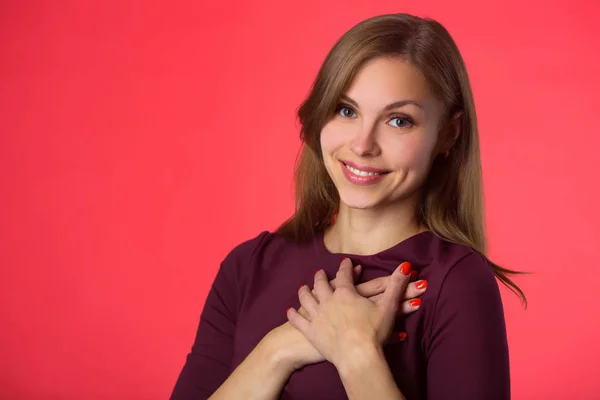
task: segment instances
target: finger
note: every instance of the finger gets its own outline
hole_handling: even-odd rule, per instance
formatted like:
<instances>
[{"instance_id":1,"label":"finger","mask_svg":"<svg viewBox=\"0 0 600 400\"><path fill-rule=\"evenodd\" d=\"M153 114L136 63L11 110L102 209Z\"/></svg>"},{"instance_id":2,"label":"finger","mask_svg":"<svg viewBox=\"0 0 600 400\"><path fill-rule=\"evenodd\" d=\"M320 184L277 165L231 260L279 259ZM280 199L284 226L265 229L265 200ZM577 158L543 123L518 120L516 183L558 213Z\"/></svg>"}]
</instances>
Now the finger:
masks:
<instances>
[{"instance_id":1,"label":"finger","mask_svg":"<svg viewBox=\"0 0 600 400\"><path fill-rule=\"evenodd\" d=\"M357 292L362 296L368 298L384 292L387 286L389 280L389 276L385 277L375 278L367 282L365 282L356 286Z\"/></svg>"},{"instance_id":2,"label":"finger","mask_svg":"<svg viewBox=\"0 0 600 400\"><path fill-rule=\"evenodd\" d=\"M402 302L401 306L399 307L398 314L403 315L407 315L412 313L418 310L420 307L422 303L422 299L420 298L415 298L417 299L413 299Z\"/></svg>"},{"instance_id":3,"label":"finger","mask_svg":"<svg viewBox=\"0 0 600 400\"><path fill-rule=\"evenodd\" d=\"M362 271L362 267L359 263L359 265L357 265L353 268L354 282L356 282ZM335 278L329 282L330 285L333 290L337 289L336 288L336 280Z\"/></svg>"},{"instance_id":4,"label":"finger","mask_svg":"<svg viewBox=\"0 0 600 400\"><path fill-rule=\"evenodd\" d=\"M411 270L410 278L411 282L416 280L418 275L418 271L417 271L413 269L414 270Z\"/></svg>"},{"instance_id":5,"label":"finger","mask_svg":"<svg viewBox=\"0 0 600 400\"><path fill-rule=\"evenodd\" d=\"M407 315L412 313L416 311L421 307L422 301L419 297L415 299L407 300L402 302L402 303L397 311L397 315ZM377 305L383 297L383 293L375 296L368 298Z\"/></svg>"},{"instance_id":6,"label":"finger","mask_svg":"<svg viewBox=\"0 0 600 400\"><path fill-rule=\"evenodd\" d=\"M361 296L369 298L384 292L388 284L390 276L374 278L370 281L357 285L356 290ZM409 283L403 295L403 299L411 299L419 296L423 294L427 287L427 280L420 280L418 281Z\"/></svg>"},{"instance_id":7,"label":"finger","mask_svg":"<svg viewBox=\"0 0 600 400\"><path fill-rule=\"evenodd\" d=\"M427 289L428 283L426 280L420 280L418 281L409 283L403 295L403 299L408 300L421 296Z\"/></svg>"},{"instance_id":8,"label":"finger","mask_svg":"<svg viewBox=\"0 0 600 400\"><path fill-rule=\"evenodd\" d=\"M298 292L300 303L308 313L311 318L317 314L319 304L310 291L306 285L302 285Z\"/></svg>"},{"instance_id":9,"label":"finger","mask_svg":"<svg viewBox=\"0 0 600 400\"><path fill-rule=\"evenodd\" d=\"M336 288L347 288L353 290L355 290L354 284L352 263L349 258L344 258L341 263L339 268L336 274Z\"/></svg>"},{"instance_id":10,"label":"finger","mask_svg":"<svg viewBox=\"0 0 600 400\"><path fill-rule=\"evenodd\" d=\"M298 310L298 313L306 319L310 321L312 321L312 319L308 313L305 309L305 308L301 306Z\"/></svg>"},{"instance_id":11,"label":"finger","mask_svg":"<svg viewBox=\"0 0 600 400\"><path fill-rule=\"evenodd\" d=\"M358 264L360 265L356 265L353 269L354 281L355 283L357 279L358 279L362 271L362 265Z\"/></svg>"},{"instance_id":12,"label":"finger","mask_svg":"<svg viewBox=\"0 0 600 400\"><path fill-rule=\"evenodd\" d=\"M299 314L294 308L288 308L286 313L289 323L301 332L306 336L310 331L311 327L311 323L306 319Z\"/></svg>"},{"instance_id":13,"label":"finger","mask_svg":"<svg viewBox=\"0 0 600 400\"><path fill-rule=\"evenodd\" d=\"M383 297L383 293L372 296L368 298L368 299L372 301L373 303L378 304L381 300Z\"/></svg>"},{"instance_id":14,"label":"finger","mask_svg":"<svg viewBox=\"0 0 600 400\"><path fill-rule=\"evenodd\" d=\"M386 344L392 344L402 342L406 340L408 336L406 332L392 332L392 333L385 343Z\"/></svg>"},{"instance_id":15,"label":"finger","mask_svg":"<svg viewBox=\"0 0 600 400\"><path fill-rule=\"evenodd\" d=\"M315 275L314 282L314 291L320 303L325 301L333 295L333 290L330 285L326 273L322 270L318 270Z\"/></svg>"},{"instance_id":16,"label":"finger","mask_svg":"<svg viewBox=\"0 0 600 400\"><path fill-rule=\"evenodd\" d=\"M394 316L396 314L399 308L399 304L410 278L411 264L408 262L403 262L392 274L382 298L379 304L385 308L383 309L390 310Z\"/></svg>"}]
</instances>

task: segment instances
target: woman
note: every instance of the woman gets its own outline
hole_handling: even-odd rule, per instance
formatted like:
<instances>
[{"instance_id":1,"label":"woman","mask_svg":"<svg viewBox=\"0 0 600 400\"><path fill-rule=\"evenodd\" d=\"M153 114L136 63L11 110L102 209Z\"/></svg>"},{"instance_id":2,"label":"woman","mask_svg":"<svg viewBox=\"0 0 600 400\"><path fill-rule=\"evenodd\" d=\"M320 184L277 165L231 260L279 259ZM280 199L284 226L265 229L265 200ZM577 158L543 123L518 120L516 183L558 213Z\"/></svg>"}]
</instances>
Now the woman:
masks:
<instances>
[{"instance_id":1,"label":"woman","mask_svg":"<svg viewBox=\"0 0 600 400\"><path fill-rule=\"evenodd\" d=\"M405 399L506 399L510 397L509 364L503 309L495 276L522 296L522 291L506 276L512 272L486 260L480 159L475 109L464 62L449 33L438 22L403 14L374 17L356 25L337 42L322 65L311 92L299 110L303 148L296 171L297 207L295 214L274 233L265 232L235 248L223 261L205 304L195 342L173 392L172 399Z\"/></svg>"}]
</instances>

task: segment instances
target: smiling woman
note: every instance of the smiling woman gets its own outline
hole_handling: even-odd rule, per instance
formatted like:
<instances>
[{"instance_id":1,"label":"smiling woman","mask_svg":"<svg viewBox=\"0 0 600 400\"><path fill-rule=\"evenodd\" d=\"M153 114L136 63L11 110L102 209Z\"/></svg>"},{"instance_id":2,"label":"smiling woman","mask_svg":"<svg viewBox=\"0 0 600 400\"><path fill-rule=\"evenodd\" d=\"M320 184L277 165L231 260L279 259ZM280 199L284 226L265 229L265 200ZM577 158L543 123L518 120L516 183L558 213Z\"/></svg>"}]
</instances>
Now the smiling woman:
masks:
<instances>
[{"instance_id":1,"label":"smiling woman","mask_svg":"<svg viewBox=\"0 0 600 400\"><path fill-rule=\"evenodd\" d=\"M320 137L323 162L338 191L341 200L340 207L372 209L385 204L385 213L378 211L378 219L386 220L400 208L406 208L409 201L414 209L419 202L419 190L427 176L433 159L437 154L450 150L459 132L457 123L452 130L443 130L438 133L444 110L443 105L431 92L425 79L418 70L400 58L381 58L366 62L341 98L354 106L342 103L331 120L324 125Z\"/></svg>"},{"instance_id":2,"label":"smiling woman","mask_svg":"<svg viewBox=\"0 0 600 400\"><path fill-rule=\"evenodd\" d=\"M469 82L462 57L448 32L438 22L404 14L378 16L361 22L342 36L325 59L310 93L298 111L303 147L296 174L297 210L276 232L265 232L237 246L223 262L206 301L194 344L174 389L172 399L380 399L506 399L510 397L509 362L503 308L495 276L522 296L520 289L507 277L513 272L492 263L486 258L480 158L476 116Z\"/></svg>"}]
</instances>

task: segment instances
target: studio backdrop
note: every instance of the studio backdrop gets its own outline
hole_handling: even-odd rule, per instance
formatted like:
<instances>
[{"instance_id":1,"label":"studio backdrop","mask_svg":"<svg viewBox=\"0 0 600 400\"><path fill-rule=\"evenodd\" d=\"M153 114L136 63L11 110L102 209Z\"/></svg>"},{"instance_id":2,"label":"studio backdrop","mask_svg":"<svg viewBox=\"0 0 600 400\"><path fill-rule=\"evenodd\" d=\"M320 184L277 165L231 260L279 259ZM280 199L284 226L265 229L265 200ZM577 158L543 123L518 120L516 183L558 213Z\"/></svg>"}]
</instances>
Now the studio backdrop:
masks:
<instances>
[{"instance_id":1,"label":"studio backdrop","mask_svg":"<svg viewBox=\"0 0 600 400\"><path fill-rule=\"evenodd\" d=\"M516 280L530 300L526 311L515 295L502 288L510 349L513 399L600 399L599 289L600 249L598 94L600 90L600 3L594 0L520 1L435 0L423 1L210 1L2 1L0 14L0 399L167 399L192 344L204 301L222 259L237 244L275 227L293 212L293 166L300 142L296 112L328 50L344 32L359 21L378 14L404 12L437 19L450 31L462 51L472 83L479 118L490 258L506 268L533 272Z\"/></svg>"}]
</instances>

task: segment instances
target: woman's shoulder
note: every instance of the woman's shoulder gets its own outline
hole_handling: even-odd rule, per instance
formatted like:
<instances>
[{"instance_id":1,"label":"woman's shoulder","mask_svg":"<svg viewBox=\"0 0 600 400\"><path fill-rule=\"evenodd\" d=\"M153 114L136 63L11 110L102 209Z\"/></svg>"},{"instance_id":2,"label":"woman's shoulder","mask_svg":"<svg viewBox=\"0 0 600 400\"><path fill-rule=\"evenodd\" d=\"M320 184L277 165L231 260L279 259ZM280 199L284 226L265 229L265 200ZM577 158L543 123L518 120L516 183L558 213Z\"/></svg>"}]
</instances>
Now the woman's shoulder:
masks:
<instances>
[{"instance_id":1,"label":"woman's shoulder","mask_svg":"<svg viewBox=\"0 0 600 400\"><path fill-rule=\"evenodd\" d=\"M246 269L251 266L261 263L273 263L283 257L289 259L304 253L312 251L314 245L314 241L301 242L297 242L276 232L265 230L254 236L244 240L233 247L224 260L224 264L235 264L238 266L242 266Z\"/></svg>"},{"instance_id":2,"label":"woman's shoulder","mask_svg":"<svg viewBox=\"0 0 600 400\"><path fill-rule=\"evenodd\" d=\"M471 287L475 287L495 293L497 289L497 284L493 267L489 259L466 244L460 244L436 237L432 240L428 249L427 260L420 275L431 284L432 292L441 293L449 293L472 292Z\"/></svg>"},{"instance_id":3,"label":"woman's shoulder","mask_svg":"<svg viewBox=\"0 0 600 400\"><path fill-rule=\"evenodd\" d=\"M476 302L481 306L493 304L497 307L500 303L500 294L498 284L492 264L487 257L467 245L455 243L445 240L439 239L433 248L431 263L423 269L424 273L423 279L427 279L430 286L431 292L427 294L433 301L433 305L437 308L446 304L462 304L469 301Z\"/></svg>"},{"instance_id":4,"label":"woman's shoulder","mask_svg":"<svg viewBox=\"0 0 600 400\"><path fill-rule=\"evenodd\" d=\"M232 248L221 263L221 270L223 275L228 277L228 281L236 284L240 290L248 282L261 275L266 271L271 271L279 266L287 266L291 260L304 259L311 249L312 243L298 243L276 232L265 230L240 242Z\"/></svg>"},{"instance_id":5,"label":"woman's shoulder","mask_svg":"<svg viewBox=\"0 0 600 400\"><path fill-rule=\"evenodd\" d=\"M428 264L435 268L435 273L444 276L457 272L474 270L480 270L489 272L493 274L492 266L486 256L478 252L468 245L454 242L435 236L430 242L426 250L427 252Z\"/></svg>"},{"instance_id":6,"label":"woman's shoulder","mask_svg":"<svg viewBox=\"0 0 600 400\"><path fill-rule=\"evenodd\" d=\"M246 260L253 258L260 254L273 251L279 251L283 248L289 249L302 247L302 244L294 242L292 239L287 238L276 232L265 230L252 237L246 239L233 247L233 248L227 256L236 258L240 257Z\"/></svg>"}]
</instances>

